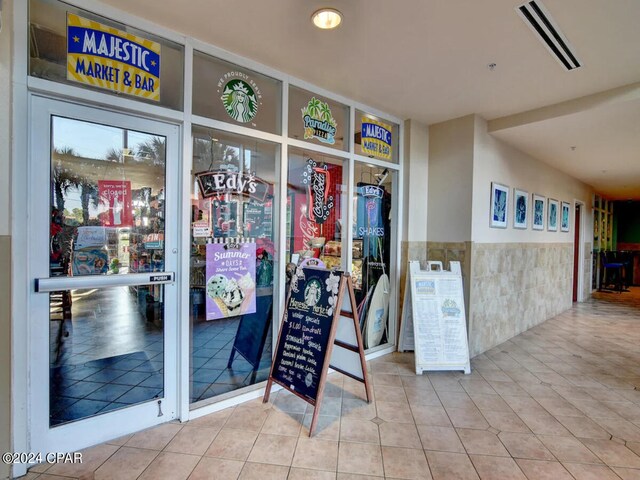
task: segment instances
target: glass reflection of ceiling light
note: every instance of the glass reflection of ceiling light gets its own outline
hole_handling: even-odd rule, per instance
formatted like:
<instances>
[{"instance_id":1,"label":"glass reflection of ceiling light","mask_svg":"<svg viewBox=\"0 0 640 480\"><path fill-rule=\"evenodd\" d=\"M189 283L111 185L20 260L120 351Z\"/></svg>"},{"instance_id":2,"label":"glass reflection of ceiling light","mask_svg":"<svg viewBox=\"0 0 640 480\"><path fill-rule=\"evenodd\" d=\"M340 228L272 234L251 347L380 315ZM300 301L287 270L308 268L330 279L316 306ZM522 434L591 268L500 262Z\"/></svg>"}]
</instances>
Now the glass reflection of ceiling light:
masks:
<instances>
[{"instance_id":1,"label":"glass reflection of ceiling light","mask_svg":"<svg viewBox=\"0 0 640 480\"><path fill-rule=\"evenodd\" d=\"M312 16L312 20L315 26L321 29L333 29L337 27L341 23L342 19L342 14L338 10L330 8L325 8L315 11Z\"/></svg>"}]
</instances>

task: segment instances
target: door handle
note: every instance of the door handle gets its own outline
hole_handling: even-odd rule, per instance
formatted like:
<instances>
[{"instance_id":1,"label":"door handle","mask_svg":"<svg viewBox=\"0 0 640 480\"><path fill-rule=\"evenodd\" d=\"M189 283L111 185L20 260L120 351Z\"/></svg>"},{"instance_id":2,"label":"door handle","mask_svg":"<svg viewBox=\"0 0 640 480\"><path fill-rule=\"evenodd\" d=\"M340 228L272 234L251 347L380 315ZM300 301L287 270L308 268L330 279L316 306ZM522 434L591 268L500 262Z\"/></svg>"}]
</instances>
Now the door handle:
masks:
<instances>
[{"instance_id":1,"label":"door handle","mask_svg":"<svg viewBox=\"0 0 640 480\"><path fill-rule=\"evenodd\" d=\"M41 278L35 279L35 293L41 293L77 289L100 288L120 286L152 285L171 284L175 283L175 272L151 272L149 273L141 273L118 275L93 275L70 277L57 277Z\"/></svg>"}]
</instances>

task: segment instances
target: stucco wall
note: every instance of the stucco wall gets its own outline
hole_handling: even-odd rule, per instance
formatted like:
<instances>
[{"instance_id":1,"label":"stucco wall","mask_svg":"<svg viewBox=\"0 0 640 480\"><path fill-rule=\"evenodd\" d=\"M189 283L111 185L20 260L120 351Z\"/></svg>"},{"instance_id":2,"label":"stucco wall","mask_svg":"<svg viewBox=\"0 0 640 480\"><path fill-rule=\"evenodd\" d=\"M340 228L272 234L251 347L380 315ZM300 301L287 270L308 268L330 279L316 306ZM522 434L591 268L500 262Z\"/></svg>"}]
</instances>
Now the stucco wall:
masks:
<instances>
[{"instance_id":1,"label":"stucco wall","mask_svg":"<svg viewBox=\"0 0 640 480\"><path fill-rule=\"evenodd\" d=\"M473 175L473 157L474 115L465 117L429 126L429 177L428 186L429 198L427 218L428 241L436 242L463 242L471 240L471 214Z\"/></svg>"}]
</instances>

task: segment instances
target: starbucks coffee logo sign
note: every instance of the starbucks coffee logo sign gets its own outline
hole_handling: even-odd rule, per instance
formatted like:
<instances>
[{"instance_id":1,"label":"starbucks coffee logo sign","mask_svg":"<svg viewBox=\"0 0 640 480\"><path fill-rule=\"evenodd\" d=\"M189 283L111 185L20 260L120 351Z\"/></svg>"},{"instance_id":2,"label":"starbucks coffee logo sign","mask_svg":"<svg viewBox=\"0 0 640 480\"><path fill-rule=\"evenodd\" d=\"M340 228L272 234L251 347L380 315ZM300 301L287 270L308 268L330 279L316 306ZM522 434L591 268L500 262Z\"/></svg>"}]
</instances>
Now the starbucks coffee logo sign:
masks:
<instances>
[{"instance_id":1,"label":"starbucks coffee logo sign","mask_svg":"<svg viewBox=\"0 0 640 480\"><path fill-rule=\"evenodd\" d=\"M258 86L249 76L241 72L228 72L218 81L218 92L223 105L228 115L237 122L244 123L248 123L252 121L256 115L261 104L262 95Z\"/></svg>"}]
</instances>

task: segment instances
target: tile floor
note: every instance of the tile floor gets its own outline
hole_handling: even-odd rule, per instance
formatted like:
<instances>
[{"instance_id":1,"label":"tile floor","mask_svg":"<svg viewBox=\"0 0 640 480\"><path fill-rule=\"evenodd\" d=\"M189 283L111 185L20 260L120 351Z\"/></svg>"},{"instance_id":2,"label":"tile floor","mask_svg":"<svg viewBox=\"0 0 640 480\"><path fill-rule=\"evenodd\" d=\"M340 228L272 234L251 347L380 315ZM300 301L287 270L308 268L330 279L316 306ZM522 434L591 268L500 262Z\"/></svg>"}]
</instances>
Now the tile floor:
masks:
<instances>
[{"instance_id":1,"label":"tile floor","mask_svg":"<svg viewBox=\"0 0 640 480\"><path fill-rule=\"evenodd\" d=\"M392 354L370 362L369 371L376 401L366 404L362 385L340 375L331 374L316 435L307 438L312 408L292 395L282 391L272 395L269 405L257 400L182 424L170 423L88 449L81 465L35 466L25 478L47 480L71 478L94 479L305 479L362 479L372 478L407 479L578 479L640 479L640 288L628 293L598 293L590 300L472 359L472 375L448 372L414 375L412 354Z\"/></svg>"}]
</instances>

